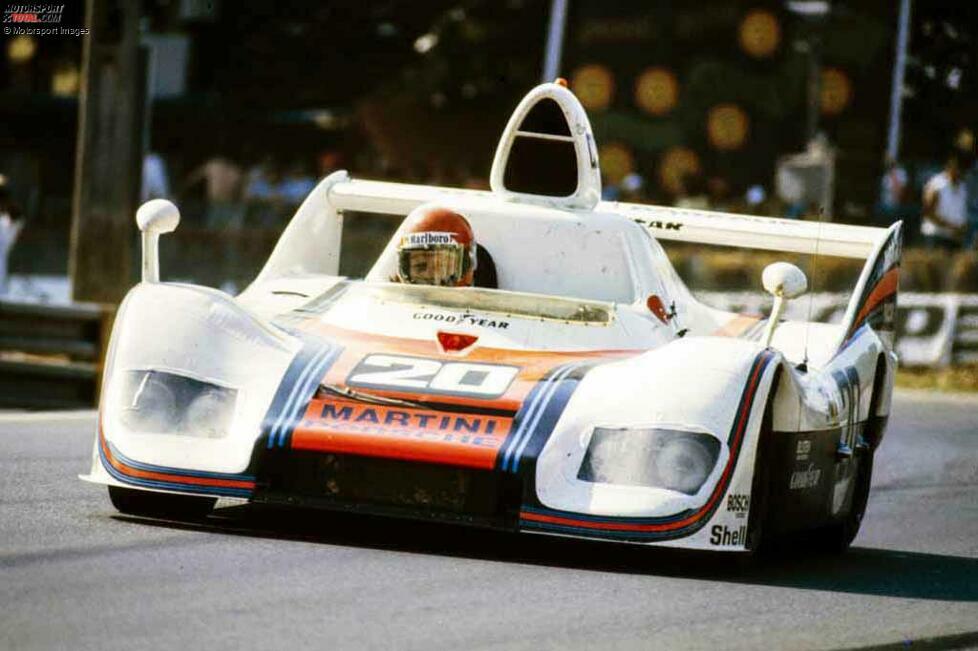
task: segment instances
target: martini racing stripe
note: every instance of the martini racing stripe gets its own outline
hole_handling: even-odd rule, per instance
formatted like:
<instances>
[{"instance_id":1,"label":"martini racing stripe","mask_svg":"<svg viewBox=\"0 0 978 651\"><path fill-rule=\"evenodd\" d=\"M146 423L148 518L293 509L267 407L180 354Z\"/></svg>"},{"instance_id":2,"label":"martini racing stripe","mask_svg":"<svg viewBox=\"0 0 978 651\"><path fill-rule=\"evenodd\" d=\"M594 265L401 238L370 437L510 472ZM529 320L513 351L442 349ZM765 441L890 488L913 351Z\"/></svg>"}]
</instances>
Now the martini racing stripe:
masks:
<instances>
[{"instance_id":1,"label":"martini racing stripe","mask_svg":"<svg viewBox=\"0 0 978 651\"><path fill-rule=\"evenodd\" d=\"M538 411L528 429L528 433L521 443L516 453L514 464L514 472L519 470L522 462L535 460L552 433L555 426L583 377L595 364L590 361L583 361L573 365L569 370L560 380L555 382L550 398Z\"/></svg>"},{"instance_id":2,"label":"martini racing stripe","mask_svg":"<svg viewBox=\"0 0 978 651\"><path fill-rule=\"evenodd\" d=\"M873 267L862 289L852 321L848 324L846 334L843 340L843 345L855 336L859 329L867 323L877 332L892 335L895 328L894 316L898 291L902 248L902 227L891 228L891 232L877 254Z\"/></svg>"},{"instance_id":3,"label":"martini racing stripe","mask_svg":"<svg viewBox=\"0 0 978 651\"><path fill-rule=\"evenodd\" d=\"M284 422L280 424L278 432L278 446L284 447L302 409L313 396L326 370L340 353L339 349L332 351L326 351L318 357L316 361L307 368L305 380L301 377L297 384L298 394L293 389L294 399L291 405L286 407Z\"/></svg>"},{"instance_id":4,"label":"martini racing stripe","mask_svg":"<svg viewBox=\"0 0 978 651\"><path fill-rule=\"evenodd\" d=\"M325 373L342 351L341 347L330 344L320 344L312 343L303 347L291 363L264 419L264 426L267 430L267 448L284 447L301 409L309 402Z\"/></svg>"},{"instance_id":5,"label":"martini racing stripe","mask_svg":"<svg viewBox=\"0 0 978 651\"><path fill-rule=\"evenodd\" d=\"M640 542L644 541L670 539L689 535L696 532L709 521L725 494L738 460L760 381L776 354L766 349L755 358L748 376L748 380L743 390L728 439L729 456L727 464L716 486L705 504L697 510L690 509L670 516L645 518L600 516L560 511L536 505L523 505L520 515L520 527L524 529Z\"/></svg>"},{"instance_id":6,"label":"martini racing stripe","mask_svg":"<svg viewBox=\"0 0 978 651\"><path fill-rule=\"evenodd\" d=\"M99 428L99 452L102 463L109 474L119 481L124 483L151 488L237 497L250 497L255 487L255 477L247 474L233 474L181 469L147 464L135 461L125 456L106 440L100 423Z\"/></svg>"},{"instance_id":7,"label":"martini racing stripe","mask_svg":"<svg viewBox=\"0 0 978 651\"><path fill-rule=\"evenodd\" d=\"M268 417L273 417L274 421L269 430L267 445L269 449L275 447L280 434L284 429L289 415L298 399L301 390L306 384L314 369L328 355L329 349L311 350L305 355L305 348L296 358L290 366L273 400L273 404Z\"/></svg>"},{"instance_id":8,"label":"martini racing stripe","mask_svg":"<svg viewBox=\"0 0 978 651\"><path fill-rule=\"evenodd\" d=\"M883 312L888 305L894 305L898 291L899 267L895 267L888 270L868 292L860 308L846 337L845 343L855 338L858 331L865 325L875 323L875 327L882 329L892 329L892 325L884 322L887 318ZM892 321L892 316L888 319Z\"/></svg>"},{"instance_id":9,"label":"martini racing stripe","mask_svg":"<svg viewBox=\"0 0 978 651\"><path fill-rule=\"evenodd\" d=\"M535 386L528 397L526 402L515 418L518 423L515 432L505 444L502 456L501 467L503 471L514 471L516 467L516 459L532 433L531 420L537 420L537 413L544 408L553 396L554 392L560 381L582 362L563 364L553 370L550 375Z\"/></svg>"}]
</instances>

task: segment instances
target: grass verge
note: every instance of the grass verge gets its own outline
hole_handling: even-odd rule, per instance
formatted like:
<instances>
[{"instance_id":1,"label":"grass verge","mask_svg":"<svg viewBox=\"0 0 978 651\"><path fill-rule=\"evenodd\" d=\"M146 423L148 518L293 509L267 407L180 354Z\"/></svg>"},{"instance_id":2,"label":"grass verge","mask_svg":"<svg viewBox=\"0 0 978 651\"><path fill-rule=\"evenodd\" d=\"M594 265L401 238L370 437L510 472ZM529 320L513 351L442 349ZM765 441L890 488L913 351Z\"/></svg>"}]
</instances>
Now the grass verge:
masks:
<instances>
[{"instance_id":1,"label":"grass verge","mask_svg":"<svg viewBox=\"0 0 978 651\"><path fill-rule=\"evenodd\" d=\"M958 366L941 369L911 368L902 368L897 371L896 386L906 388L961 392L978 392L978 366L972 365Z\"/></svg>"}]
</instances>

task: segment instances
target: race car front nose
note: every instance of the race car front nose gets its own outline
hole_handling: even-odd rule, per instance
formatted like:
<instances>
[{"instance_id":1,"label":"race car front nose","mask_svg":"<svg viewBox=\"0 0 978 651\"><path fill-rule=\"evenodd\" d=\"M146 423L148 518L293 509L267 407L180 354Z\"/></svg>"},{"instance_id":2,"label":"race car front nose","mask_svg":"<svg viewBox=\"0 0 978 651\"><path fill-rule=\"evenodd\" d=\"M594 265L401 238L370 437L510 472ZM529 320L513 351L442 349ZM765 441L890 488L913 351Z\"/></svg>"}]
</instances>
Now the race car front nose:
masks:
<instances>
[{"instance_id":1,"label":"race car front nose","mask_svg":"<svg viewBox=\"0 0 978 651\"><path fill-rule=\"evenodd\" d=\"M256 318L225 294L203 288L153 283L139 285L131 291L118 314L105 367L101 408L101 424L106 438L126 456L139 461L176 467L221 472L237 472L249 465L255 440L260 436L264 416L289 365L300 347L299 342Z\"/></svg>"}]
</instances>

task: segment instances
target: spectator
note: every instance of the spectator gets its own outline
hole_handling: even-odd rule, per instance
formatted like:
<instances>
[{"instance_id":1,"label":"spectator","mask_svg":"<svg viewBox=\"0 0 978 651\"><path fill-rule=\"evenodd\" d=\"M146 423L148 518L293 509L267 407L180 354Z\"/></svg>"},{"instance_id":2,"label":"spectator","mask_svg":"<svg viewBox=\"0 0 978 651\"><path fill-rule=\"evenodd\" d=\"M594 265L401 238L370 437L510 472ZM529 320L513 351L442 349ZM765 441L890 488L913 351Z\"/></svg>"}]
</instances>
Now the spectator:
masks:
<instances>
[{"instance_id":1,"label":"spectator","mask_svg":"<svg viewBox=\"0 0 978 651\"><path fill-rule=\"evenodd\" d=\"M978 157L976 157L974 132L970 129L963 129L959 134L955 144L961 156L962 175L967 194L967 233L965 237L965 247L974 249L978 243Z\"/></svg>"},{"instance_id":2,"label":"spectator","mask_svg":"<svg viewBox=\"0 0 978 651\"><path fill-rule=\"evenodd\" d=\"M907 172L893 157L887 156L884 161L884 169L880 184L880 192L877 210L877 216L882 224L887 225L901 219L901 206L905 200L909 179Z\"/></svg>"},{"instance_id":3,"label":"spectator","mask_svg":"<svg viewBox=\"0 0 978 651\"><path fill-rule=\"evenodd\" d=\"M709 197L706 190L706 185L702 176L698 173L691 172L684 175L682 179L680 190L674 205L679 208L702 210L710 210L710 205Z\"/></svg>"},{"instance_id":4,"label":"spectator","mask_svg":"<svg viewBox=\"0 0 978 651\"><path fill-rule=\"evenodd\" d=\"M23 224L19 208L10 196L9 189L5 175L0 175L0 296L6 292L6 287L9 253L17 239Z\"/></svg>"},{"instance_id":5,"label":"spectator","mask_svg":"<svg viewBox=\"0 0 978 651\"><path fill-rule=\"evenodd\" d=\"M249 169L244 194L248 222L249 226L257 226L265 228L274 227L281 221L280 217L284 212L281 198L279 194L279 187L281 183L280 175L271 157L265 157L262 161L254 165Z\"/></svg>"},{"instance_id":6,"label":"spectator","mask_svg":"<svg viewBox=\"0 0 978 651\"><path fill-rule=\"evenodd\" d=\"M621 196L620 200L629 203L645 203L646 200L644 192L645 181L643 177L637 173L633 172L623 178L620 188Z\"/></svg>"},{"instance_id":7,"label":"spectator","mask_svg":"<svg viewBox=\"0 0 978 651\"><path fill-rule=\"evenodd\" d=\"M141 196L139 201L144 202L157 198L169 198L170 191L166 166L161 156L154 152L147 152L144 157L142 171Z\"/></svg>"},{"instance_id":8,"label":"spectator","mask_svg":"<svg viewBox=\"0 0 978 651\"><path fill-rule=\"evenodd\" d=\"M923 207L921 231L928 248L940 248L950 251L961 247L967 226L967 190L961 176L960 156L956 152L949 156L942 172L934 176L925 184L923 192Z\"/></svg>"},{"instance_id":9,"label":"spectator","mask_svg":"<svg viewBox=\"0 0 978 651\"><path fill-rule=\"evenodd\" d=\"M279 186L278 191L282 198L285 204L291 208L295 208L300 205L316 186L315 179L307 173L305 166L300 162L295 162L289 169L283 182Z\"/></svg>"},{"instance_id":10,"label":"spectator","mask_svg":"<svg viewBox=\"0 0 978 651\"><path fill-rule=\"evenodd\" d=\"M250 167L246 176L246 183L244 191L244 200L249 201L271 201L275 196L276 174L274 168L274 163L271 157L265 157L264 159Z\"/></svg>"},{"instance_id":11,"label":"spectator","mask_svg":"<svg viewBox=\"0 0 978 651\"><path fill-rule=\"evenodd\" d=\"M707 180L707 191L710 210L726 212L730 210L730 188L726 179L720 176L713 176Z\"/></svg>"},{"instance_id":12,"label":"spectator","mask_svg":"<svg viewBox=\"0 0 978 651\"><path fill-rule=\"evenodd\" d=\"M747 211L753 214L763 214L763 207L767 199L767 193L762 185L756 184L747 188L744 197L747 207Z\"/></svg>"},{"instance_id":13,"label":"spectator","mask_svg":"<svg viewBox=\"0 0 978 651\"><path fill-rule=\"evenodd\" d=\"M972 163L965 175L965 180L964 184L966 189L968 201L968 234L966 238L965 245L970 248L978 248L978 159Z\"/></svg>"},{"instance_id":14,"label":"spectator","mask_svg":"<svg viewBox=\"0 0 978 651\"><path fill-rule=\"evenodd\" d=\"M602 173L602 200L609 201L619 201L621 193L619 187L611 182Z\"/></svg>"},{"instance_id":15,"label":"spectator","mask_svg":"<svg viewBox=\"0 0 978 651\"><path fill-rule=\"evenodd\" d=\"M243 217L243 207L240 202L241 189L243 175L239 165L222 155L216 155L192 172L187 179L186 188L192 187L204 181L207 204L206 222L209 227L217 229L227 228L234 229L240 228Z\"/></svg>"},{"instance_id":16,"label":"spectator","mask_svg":"<svg viewBox=\"0 0 978 651\"><path fill-rule=\"evenodd\" d=\"M340 152L332 150L328 150L321 153L317 159L318 175L320 179L324 178L334 171L342 169L343 162L343 158Z\"/></svg>"}]
</instances>

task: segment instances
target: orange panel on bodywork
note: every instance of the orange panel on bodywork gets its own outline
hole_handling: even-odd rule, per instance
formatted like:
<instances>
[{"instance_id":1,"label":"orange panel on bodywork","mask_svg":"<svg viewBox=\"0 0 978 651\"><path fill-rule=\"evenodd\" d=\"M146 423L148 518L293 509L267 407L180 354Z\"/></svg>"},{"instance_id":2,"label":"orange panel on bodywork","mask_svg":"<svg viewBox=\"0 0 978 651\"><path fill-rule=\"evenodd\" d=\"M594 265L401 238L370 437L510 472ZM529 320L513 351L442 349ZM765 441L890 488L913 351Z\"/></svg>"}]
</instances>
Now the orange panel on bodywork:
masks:
<instances>
[{"instance_id":1,"label":"orange panel on bodywork","mask_svg":"<svg viewBox=\"0 0 978 651\"><path fill-rule=\"evenodd\" d=\"M532 388L552 369L561 364L592 359L626 357L635 355L638 351L528 351L475 347L462 355L443 353L433 337L431 341L365 334L315 322L303 324L303 330L314 335L319 335L341 343L344 347L343 353L330 369L322 382L343 387L347 378L359 361L367 355L376 353L409 355L445 361L459 361L503 364L520 367L519 373L505 393L499 397L486 399L474 397L438 395L439 402L470 407L514 411L518 410ZM389 390L371 389L372 394L411 400L419 398L416 393Z\"/></svg>"},{"instance_id":2,"label":"orange panel on bodywork","mask_svg":"<svg viewBox=\"0 0 978 651\"><path fill-rule=\"evenodd\" d=\"M365 334L309 320L300 327L303 331L341 344L345 349L321 381L327 384L343 388L351 372L365 356L378 353L421 357L436 360L493 363L519 367L519 372L502 396L487 398L440 394L421 395L407 391L356 388L358 392L413 401L435 401L451 409L441 410L436 406L403 407L374 404L325 395L315 397L291 435L291 449L365 455L491 469L512 427L513 419L534 386L557 366L570 362L634 356L638 351L577 351L561 352L496 349L474 347L461 355L443 353L434 338L430 341Z\"/></svg>"},{"instance_id":3,"label":"orange panel on bodywork","mask_svg":"<svg viewBox=\"0 0 978 651\"><path fill-rule=\"evenodd\" d=\"M312 400L304 417L293 431L291 448L298 450L353 454L490 469L494 466L496 457L512 426L513 417L472 413L445 412L436 410L367 404L337 399L317 399Z\"/></svg>"}]
</instances>

